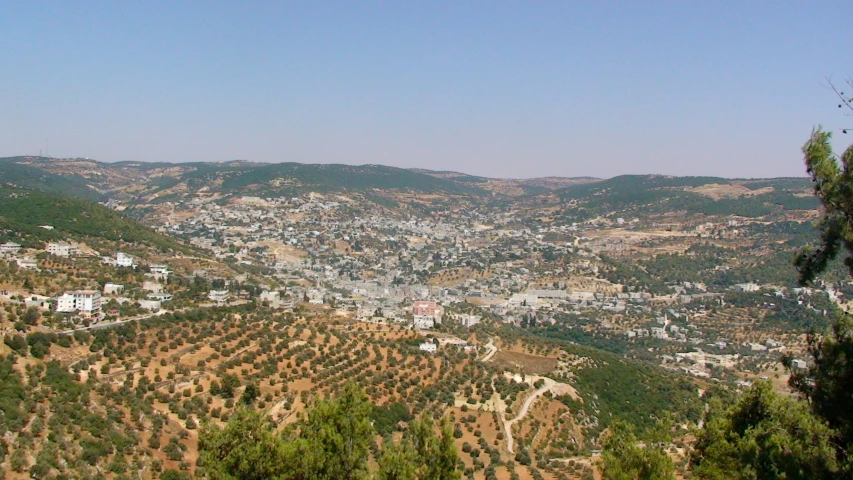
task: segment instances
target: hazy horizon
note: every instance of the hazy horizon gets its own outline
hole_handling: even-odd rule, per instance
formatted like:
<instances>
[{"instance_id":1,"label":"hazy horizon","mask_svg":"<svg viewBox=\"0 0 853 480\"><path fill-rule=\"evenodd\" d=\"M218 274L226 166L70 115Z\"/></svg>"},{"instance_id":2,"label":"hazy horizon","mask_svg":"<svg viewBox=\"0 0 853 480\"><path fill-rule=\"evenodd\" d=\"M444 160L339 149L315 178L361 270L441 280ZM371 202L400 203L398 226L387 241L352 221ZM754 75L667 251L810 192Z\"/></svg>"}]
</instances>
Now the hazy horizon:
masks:
<instances>
[{"instance_id":1,"label":"hazy horizon","mask_svg":"<svg viewBox=\"0 0 853 480\"><path fill-rule=\"evenodd\" d=\"M850 2L710 4L624 2L618 5L424 3L229 4L224 2L152 3L129 5L88 2L10 3L0 21L3 104L0 110L0 156L50 154L55 157L86 157L106 162L213 162L240 159L261 163L374 164L464 173L496 178L583 177L608 178L624 174L715 176L730 178L804 177L800 148L818 123L835 132L839 150L853 140L838 131L853 124L836 107L838 100L826 84L827 76L840 85L853 74L846 45L846 20L853 12Z\"/></svg>"}]
</instances>

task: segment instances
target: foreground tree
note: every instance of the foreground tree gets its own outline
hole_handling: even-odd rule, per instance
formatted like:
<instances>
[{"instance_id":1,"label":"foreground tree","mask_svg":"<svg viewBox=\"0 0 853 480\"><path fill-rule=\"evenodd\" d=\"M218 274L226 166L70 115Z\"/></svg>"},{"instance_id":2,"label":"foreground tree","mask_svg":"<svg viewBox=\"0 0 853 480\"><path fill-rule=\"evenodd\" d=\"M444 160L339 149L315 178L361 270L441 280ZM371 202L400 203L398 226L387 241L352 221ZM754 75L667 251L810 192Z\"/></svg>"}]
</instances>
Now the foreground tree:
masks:
<instances>
[{"instance_id":1,"label":"foreground tree","mask_svg":"<svg viewBox=\"0 0 853 480\"><path fill-rule=\"evenodd\" d=\"M706 421L705 428L698 434L692 461L693 473L700 478L712 480L793 479L822 479L839 478L839 470L832 441L834 433L822 420L811 413L806 403L776 394L768 382L759 382L744 394L733 407L725 410L719 401L712 402Z\"/></svg>"},{"instance_id":2,"label":"foreground tree","mask_svg":"<svg viewBox=\"0 0 853 480\"><path fill-rule=\"evenodd\" d=\"M803 249L794 260L799 272L799 280L802 285L809 285L843 252L845 265L853 276L853 145L840 156L834 155L830 142L832 134L819 128L814 130L803 148L807 170L814 183L814 191L823 206L823 212L816 226L820 229L820 240L814 245ZM790 384L808 400L814 412L826 421L837 433L837 457L849 465L846 460L853 452L853 320L846 314L832 326L830 333L812 332L809 336L809 351L813 361L807 372L792 372ZM789 356L785 361L790 370L791 360ZM850 108L843 96L843 91L838 94Z\"/></svg>"},{"instance_id":3,"label":"foreground tree","mask_svg":"<svg viewBox=\"0 0 853 480\"><path fill-rule=\"evenodd\" d=\"M199 450L210 480L309 480L370 479L368 464L370 445L376 434L370 422L370 414L373 407L362 390L350 382L337 398L321 400L307 410L305 420L279 433L267 417L245 407L238 409L223 428L208 424L203 426L199 439ZM388 441L377 459L379 470L375 478L386 480L458 480L460 476L458 469L459 458L453 442L452 429L445 420L438 436L431 418L423 417L414 422L409 431L400 442Z\"/></svg>"},{"instance_id":4,"label":"foreground tree","mask_svg":"<svg viewBox=\"0 0 853 480\"><path fill-rule=\"evenodd\" d=\"M663 448L659 447L662 443L641 445L632 428L628 425L617 421L611 427L610 436L605 440L600 464L603 478L607 480L665 480L674 479L674 464Z\"/></svg>"}]
</instances>

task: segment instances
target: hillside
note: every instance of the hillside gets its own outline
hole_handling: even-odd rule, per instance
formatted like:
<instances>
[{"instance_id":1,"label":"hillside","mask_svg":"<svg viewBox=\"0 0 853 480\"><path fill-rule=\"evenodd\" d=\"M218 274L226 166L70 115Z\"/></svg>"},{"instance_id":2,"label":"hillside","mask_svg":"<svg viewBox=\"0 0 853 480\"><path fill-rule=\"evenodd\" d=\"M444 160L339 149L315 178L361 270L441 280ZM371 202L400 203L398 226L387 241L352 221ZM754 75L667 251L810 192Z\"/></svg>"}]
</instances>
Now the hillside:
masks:
<instances>
[{"instance_id":1,"label":"hillside","mask_svg":"<svg viewBox=\"0 0 853 480\"><path fill-rule=\"evenodd\" d=\"M582 219L602 215L614 214L642 216L680 212L705 215L732 215L754 218L790 210L815 210L819 204L811 191L811 183L807 178L743 180L734 180L715 177L672 177L656 175L625 175L594 183L569 186L554 192L561 202L571 205L566 214Z\"/></svg>"},{"instance_id":2,"label":"hillside","mask_svg":"<svg viewBox=\"0 0 853 480\"><path fill-rule=\"evenodd\" d=\"M7 241L14 241L26 246L43 246L44 242L71 239L92 243L103 241L153 248L161 252L192 252L190 248L141 224L125 215L93 202L45 193L37 190L29 190L4 186L0 186L0 243ZM53 227L46 230L45 226Z\"/></svg>"}]
</instances>

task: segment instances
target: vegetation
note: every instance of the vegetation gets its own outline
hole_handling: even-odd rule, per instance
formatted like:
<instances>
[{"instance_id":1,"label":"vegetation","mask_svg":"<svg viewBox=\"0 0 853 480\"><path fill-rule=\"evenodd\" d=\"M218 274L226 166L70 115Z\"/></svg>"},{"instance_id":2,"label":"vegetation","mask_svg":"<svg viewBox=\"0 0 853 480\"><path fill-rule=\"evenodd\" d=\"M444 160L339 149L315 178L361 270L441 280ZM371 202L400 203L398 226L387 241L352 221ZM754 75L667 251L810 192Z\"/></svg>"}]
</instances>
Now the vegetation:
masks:
<instances>
[{"instance_id":1,"label":"vegetation","mask_svg":"<svg viewBox=\"0 0 853 480\"><path fill-rule=\"evenodd\" d=\"M674 463L662 446L664 442L654 442L650 435L644 445L640 447L638 439L629 425L622 423L615 423L603 445L604 450L601 461L602 475L606 480L674 480Z\"/></svg>"},{"instance_id":2,"label":"vegetation","mask_svg":"<svg viewBox=\"0 0 853 480\"><path fill-rule=\"evenodd\" d=\"M38 191L0 186L0 242L10 240L16 241L26 246L43 247L43 242L63 240L70 238L80 239L99 238L114 242L136 243L155 247L164 252L171 251L189 253L191 249L140 224L136 221L101 205L87 201L58 196ZM53 227L53 229L41 228L45 225Z\"/></svg>"},{"instance_id":3,"label":"vegetation","mask_svg":"<svg viewBox=\"0 0 853 480\"><path fill-rule=\"evenodd\" d=\"M260 414L247 409L239 409L222 429L210 424L205 426L200 437L200 449L208 477L213 480L250 479L343 479L350 480L370 477L368 462L370 447L375 433L369 421L371 407L362 391L349 382L337 398L319 401L306 411L305 418L296 426L289 427L282 433L276 433L269 421ZM459 461L449 424L445 422L438 436L435 432L433 421L426 416L417 420L399 443L386 439L377 460L380 467L374 477L382 479L425 479L448 480L461 478L457 465Z\"/></svg>"},{"instance_id":4,"label":"vegetation","mask_svg":"<svg viewBox=\"0 0 853 480\"><path fill-rule=\"evenodd\" d=\"M806 403L774 393L770 384L766 382L759 382L739 399L737 404L726 410L720 402L714 402L706 417L706 426L698 434L693 460L693 472L700 478L712 480L781 478L792 479L820 479L841 478L833 444L834 433L821 419L810 412Z\"/></svg>"}]
</instances>

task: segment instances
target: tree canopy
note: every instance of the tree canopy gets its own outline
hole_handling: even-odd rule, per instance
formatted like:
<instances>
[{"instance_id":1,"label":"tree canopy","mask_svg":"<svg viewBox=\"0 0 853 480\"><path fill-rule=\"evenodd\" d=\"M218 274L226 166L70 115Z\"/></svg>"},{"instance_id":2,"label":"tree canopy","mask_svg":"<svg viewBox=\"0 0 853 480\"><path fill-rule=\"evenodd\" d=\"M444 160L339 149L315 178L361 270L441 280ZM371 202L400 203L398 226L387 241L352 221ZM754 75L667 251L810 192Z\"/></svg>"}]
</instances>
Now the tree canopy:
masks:
<instances>
[{"instance_id":1,"label":"tree canopy","mask_svg":"<svg viewBox=\"0 0 853 480\"><path fill-rule=\"evenodd\" d=\"M437 434L432 417L422 416L415 420L399 442L387 439L375 457L379 467L377 472L371 472L367 466L376 433L370 421L372 406L362 390L350 382L337 397L318 401L308 409L303 419L295 425L278 431L270 419L246 406L238 409L223 428L207 422L203 427L199 439L201 457L210 480L303 480L376 479L391 480L458 480L461 476L458 468L459 460L449 423L445 421Z\"/></svg>"}]
</instances>

